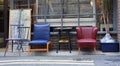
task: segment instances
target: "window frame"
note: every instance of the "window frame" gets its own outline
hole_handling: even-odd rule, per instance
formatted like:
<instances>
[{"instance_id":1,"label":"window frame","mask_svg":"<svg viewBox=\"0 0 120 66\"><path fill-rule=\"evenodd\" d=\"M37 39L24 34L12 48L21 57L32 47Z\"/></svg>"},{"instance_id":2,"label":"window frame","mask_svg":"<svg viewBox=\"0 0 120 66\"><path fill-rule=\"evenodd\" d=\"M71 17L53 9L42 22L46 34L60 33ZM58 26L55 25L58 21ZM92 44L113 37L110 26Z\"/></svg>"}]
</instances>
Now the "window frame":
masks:
<instances>
[{"instance_id":1,"label":"window frame","mask_svg":"<svg viewBox=\"0 0 120 66\"><path fill-rule=\"evenodd\" d=\"M80 26L78 25L83 26L96 26L96 11L95 2L97 1L93 0L93 13L92 14L88 14L88 15L93 15L93 18L80 18L80 15L85 15L83 14L78 13L76 16L79 16L76 18L64 18L62 17L58 19L47 19L47 16L54 16L52 15L45 15L47 14L43 15L38 15L36 16L39 17L45 17L42 19L37 19L37 22L40 23L48 23L52 24L53 22L53 25L50 25L54 27L57 26ZM37 2L36 3L37 9L39 9L38 7L39 3L38 1L40 0L36 0ZM59 16L63 15L63 16L67 14L59 14L55 16L58 16L61 15ZM73 23L72 22L77 22L76 25L73 25ZM80 7L78 7L79 12L80 11ZM72 21L70 20L74 20L70 23L69 21ZM58 25L57 24L57 23L62 23ZM68 25L68 23L71 24L71 25ZM81 4L77 4L78 6ZM37 11L37 15L38 14L38 10ZM45 5L47 6L46 3ZM76 14L72 14L74 15ZM62 1L63 0L61 0L61 1ZM79 0L78 1L79 3ZM57 21L57 22L56 23L56 21ZM63 25L63 23L64 23L64 24ZM56 24L57 25L55 25L55 24ZM86 15L87 15L87 14L86 14Z\"/></svg>"}]
</instances>

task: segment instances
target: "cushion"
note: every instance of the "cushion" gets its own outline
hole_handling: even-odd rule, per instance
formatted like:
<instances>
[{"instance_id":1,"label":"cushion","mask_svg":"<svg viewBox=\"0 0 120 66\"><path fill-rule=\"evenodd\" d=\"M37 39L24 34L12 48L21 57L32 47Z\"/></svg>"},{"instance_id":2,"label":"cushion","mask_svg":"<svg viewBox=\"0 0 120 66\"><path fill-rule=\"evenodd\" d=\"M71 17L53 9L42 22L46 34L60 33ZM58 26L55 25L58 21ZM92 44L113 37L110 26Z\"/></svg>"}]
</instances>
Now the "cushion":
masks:
<instances>
[{"instance_id":1,"label":"cushion","mask_svg":"<svg viewBox=\"0 0 120 66\"><path fill-rule=\"evenodd\" d=\"M33 40L28 44L31 45L46 45L48 41L46 40Z\"/></svg>"}]
</instances>

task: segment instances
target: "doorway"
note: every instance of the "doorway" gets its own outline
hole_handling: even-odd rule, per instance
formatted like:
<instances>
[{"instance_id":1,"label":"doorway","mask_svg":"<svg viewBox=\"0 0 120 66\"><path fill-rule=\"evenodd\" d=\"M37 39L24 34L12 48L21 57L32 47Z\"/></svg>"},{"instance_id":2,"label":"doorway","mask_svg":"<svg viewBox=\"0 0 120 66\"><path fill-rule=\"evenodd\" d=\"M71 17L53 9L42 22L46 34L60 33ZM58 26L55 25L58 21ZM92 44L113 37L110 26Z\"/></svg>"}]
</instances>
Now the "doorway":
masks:
<instances>
[{"instance_id":1,"label":"doorway","mask_svg":"<svg viewBox=\"0 0 120 66\"><path fill-rule=\"evenodd\" d=\"M0 47L3 47L4 45L3 46L4 42L4 0L0 0Z\"/></svg>"}]
</instances>

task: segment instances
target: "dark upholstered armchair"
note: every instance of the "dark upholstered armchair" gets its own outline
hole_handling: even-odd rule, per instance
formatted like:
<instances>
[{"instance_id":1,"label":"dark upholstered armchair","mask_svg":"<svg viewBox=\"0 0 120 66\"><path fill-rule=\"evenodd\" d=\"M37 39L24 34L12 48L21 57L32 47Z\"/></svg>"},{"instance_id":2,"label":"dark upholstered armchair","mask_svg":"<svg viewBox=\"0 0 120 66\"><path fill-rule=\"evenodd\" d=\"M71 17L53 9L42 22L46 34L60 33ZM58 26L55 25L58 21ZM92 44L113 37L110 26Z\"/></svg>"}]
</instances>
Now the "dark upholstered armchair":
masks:
<instances>
[{"instance_id":1,"label":"dark upholstered armchair","mask_svg":"<svg viewBox=\"0 0 120 66\"><path fill-rule=\"evenodd\" d=\"M34 24L33 37L32 41L29 42L28 53L30 53L30 51L47 51L48 53L49 47L50 43L51 45L50 36L50 25L48 24ZM36 47L41 46L46 46L44 49L43 47L36 49L35 47L34 49L30 46L38 46Z\"/></svg>"},{"instance_id":2,"label":"dark upholstered armchair","mask_svg":"<svg viewBox=\"0 0 120 66\"><path fill-rule=\"evenodd\" d=\"M78 54L80 54L80 49L83 48L94 48L94 54L96 54L96 39L98 28L97 27L87 26L78 26L77 28L76 26L77 38L78 50Z\"/></svg>"}]
</instances>

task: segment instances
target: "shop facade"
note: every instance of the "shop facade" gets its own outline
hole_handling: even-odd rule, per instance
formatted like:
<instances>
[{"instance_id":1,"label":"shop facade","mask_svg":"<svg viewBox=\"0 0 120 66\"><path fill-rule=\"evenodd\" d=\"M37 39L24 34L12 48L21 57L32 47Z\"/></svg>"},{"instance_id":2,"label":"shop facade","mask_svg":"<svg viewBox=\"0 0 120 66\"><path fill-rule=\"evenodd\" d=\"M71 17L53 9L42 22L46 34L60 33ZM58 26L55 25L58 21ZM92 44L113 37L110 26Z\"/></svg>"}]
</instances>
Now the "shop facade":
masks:
<instances>
[{"instance_id":1,"label":"shop facade","mask_svg":"<svg viewBox=\"0 0 120 66\"><path fill-rule=\"evenodd\" d=\"M51 27L51 34L53 31L52 29L56 27L60 27L69 26L75 28L77 26L97 26L99 28L98 35L99 35L98 40L102 38L104 35L106 33L104 23L102 19L103 16L100 7L101 7L100 2L102 0L4 0L3 5L4 3L4 10L3 8L4 14L4 20L2 22L4 26L1 26L4 28L2 32L5 34L4 39L8 37L7 35L8 33L8 28L5 28L9 25L9 9L32 9L32 18L31 25L32 27L34 23L49 23ZM119 26L120 20L119 11L120 5L120 1L116 0L111 0L112 12L110 18L111 16L111 19L109 25L110 29L110 33L116 40L120 41L120 29L119 31L120 25ZM73 30L73 33L75 34L75 30ZM74 37L76 36L74 35L72 34ZM8 20L6 20L7 18ZM53 34L52 35L53 37ZM102 34L102 37L101 36ZM54 37L53 38L54 40Z\"/></svg>"}]
</instances>

